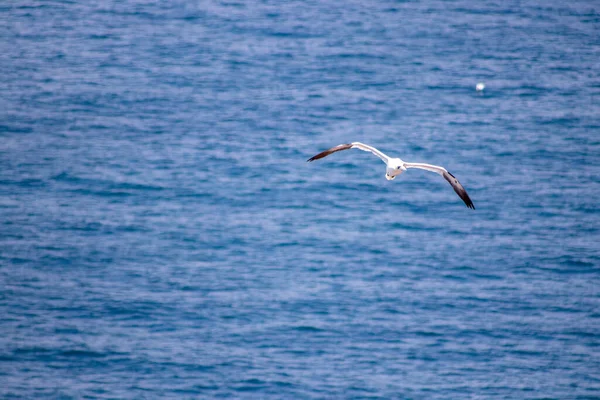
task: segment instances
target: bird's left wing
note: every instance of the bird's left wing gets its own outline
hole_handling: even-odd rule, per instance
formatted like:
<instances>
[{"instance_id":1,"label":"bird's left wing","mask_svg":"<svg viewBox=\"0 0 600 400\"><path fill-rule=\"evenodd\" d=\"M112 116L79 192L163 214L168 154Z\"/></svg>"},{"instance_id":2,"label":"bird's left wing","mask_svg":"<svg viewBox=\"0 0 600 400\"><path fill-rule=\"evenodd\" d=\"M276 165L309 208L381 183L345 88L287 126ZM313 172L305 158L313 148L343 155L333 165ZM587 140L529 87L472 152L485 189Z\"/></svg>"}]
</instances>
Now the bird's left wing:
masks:
<instances>
[{"instance_id":1,"label":"bird's left wing","mask_svg":"<svg viewBox=\"0 0 600 400\"><path fill-rule=\"evenodd\" d=\"M437 173L441 175L450 183L454 190L458 195L464 202L468 208L475 209L474 205L462 184L458 180L458 179L444 168L439 166L429 164L421 163L411 163L405 162L404 165L407 168L414 168L426 170Z\"/></svg>"},{"instance_id":2,"label":"bird's left wing","mask_svg":"<svg viewBox=\"0 0 600 400\"><path fill-rule=\"evenodd\" d=\"M309 162L323 158L331 154L339 151L351 149L356 148L361 150L370 152L377 156L383 161L387 164L389 160L389 157L377 149L371 146L358 142L354 142L346 144L341 144L339 145L324 151L312 157L307 160Z\"/></svg>"}]
</instances>

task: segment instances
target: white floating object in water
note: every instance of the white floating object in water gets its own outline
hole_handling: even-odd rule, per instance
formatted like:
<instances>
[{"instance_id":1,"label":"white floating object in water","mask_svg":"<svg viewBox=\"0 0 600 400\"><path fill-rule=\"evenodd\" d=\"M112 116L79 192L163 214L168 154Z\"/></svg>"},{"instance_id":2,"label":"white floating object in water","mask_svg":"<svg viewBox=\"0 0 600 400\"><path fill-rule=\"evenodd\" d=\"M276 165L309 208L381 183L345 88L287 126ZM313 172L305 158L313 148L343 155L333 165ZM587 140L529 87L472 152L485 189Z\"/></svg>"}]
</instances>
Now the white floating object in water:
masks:
<instances>
[{"instance_id":1,"label":"white floating object in water","mask_svg":"<svg viewBox=\"0 0 600 400\"><path fill-rule=\"evenodd\" d=\"M483 91L485 88L485 84L481 82L477 83L476 87L476 91Z\"/></svg>"}]
</instances>

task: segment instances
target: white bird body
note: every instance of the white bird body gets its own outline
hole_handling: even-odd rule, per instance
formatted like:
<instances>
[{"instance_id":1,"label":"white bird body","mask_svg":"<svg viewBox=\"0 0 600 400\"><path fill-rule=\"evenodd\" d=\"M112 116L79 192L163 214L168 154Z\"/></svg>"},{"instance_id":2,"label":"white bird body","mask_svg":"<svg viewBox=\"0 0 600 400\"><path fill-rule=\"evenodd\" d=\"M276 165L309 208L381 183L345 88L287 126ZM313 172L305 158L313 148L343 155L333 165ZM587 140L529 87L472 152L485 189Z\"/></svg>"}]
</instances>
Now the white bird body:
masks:
<instances>
[{"instance_id":1,"label":"white bird body","mask_svg":"<svg viewBox=\"0 0 600 400\"><path fill-rule=\"evenodd\" d=\"M372 153L381 159L386 165L386 172L385 176L387 180L393 180L408 169L413 168L421 169L437 173L442 176L450 183L454 190L469 208L475 208L465 189L455 177L443 167L424 163L414 163L406 162L399 158L392 158L375 148L371 146L358 142L354 142L346 144L342 144L329 149L314 156L307 160L309 162L325 157L335 152L355 148Z\"/></svg>"},{"instance_id":2,"label":"white bird body","mask_svg":"<svg viewBox=\"0 0 600 400\"><path fill-rule=\"evenodd\" d=\"M393 180L403 172L406 171L405 163L399 158L389 158L386 164L386 180Z\"/></svg>"}]
</instances>

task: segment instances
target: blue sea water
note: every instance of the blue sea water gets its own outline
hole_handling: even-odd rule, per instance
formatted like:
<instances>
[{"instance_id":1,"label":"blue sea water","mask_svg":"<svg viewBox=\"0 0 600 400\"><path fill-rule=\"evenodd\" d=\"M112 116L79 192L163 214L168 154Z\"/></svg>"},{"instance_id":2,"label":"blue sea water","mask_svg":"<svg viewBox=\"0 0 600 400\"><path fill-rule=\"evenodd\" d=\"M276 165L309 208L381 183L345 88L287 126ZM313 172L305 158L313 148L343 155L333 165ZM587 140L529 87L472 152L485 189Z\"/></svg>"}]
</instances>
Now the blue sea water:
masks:
<instances>
[{"instance_id":1,"label":"blue sea water","mask_svg":"<svg viewBox=\"0 0 600 400\"><path fill-rule=\"evenodd\" d=\"M600 7L589 1L233 1L48 1L0 3L0 398L406 398L421 399L510 398L600 398ZM352 149L309 164L305 159L329 147L352 141L368 142L394 157L443 165L465 185L477 209L468 210L443 179L426 171L411 170L389 183L384 177L384 165L373 155ZM474 90L478 81L487 84L483 93Z\"/></svg>"}]
</instances>

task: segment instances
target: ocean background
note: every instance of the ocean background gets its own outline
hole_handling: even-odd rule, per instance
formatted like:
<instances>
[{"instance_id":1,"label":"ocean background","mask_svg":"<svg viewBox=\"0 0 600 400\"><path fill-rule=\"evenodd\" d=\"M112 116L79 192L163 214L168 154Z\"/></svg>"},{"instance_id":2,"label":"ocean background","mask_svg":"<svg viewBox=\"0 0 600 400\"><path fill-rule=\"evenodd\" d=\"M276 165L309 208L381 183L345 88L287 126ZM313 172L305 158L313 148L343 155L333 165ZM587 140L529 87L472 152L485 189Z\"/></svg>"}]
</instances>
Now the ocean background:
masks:
<instances>
[{"instance_id":1,"label":"ocean background","mask_svg":"<svg viewBox=\"0 0 600 400\"><path fill-rule=\"evenodd\" d=\"M351 399L600 398L600 5L590 1L214 1L8 1L0 6L0 398L138 398ZM383 163L371 154L352 149L309 164L306 158L335 145L355 141L367 142L394 157L446 166L466 187L477 209L469 210L440 176L413 169L388 183ZM474 90L478 81L486 84L484 92Z\"/></svg>"}]
</instances>

